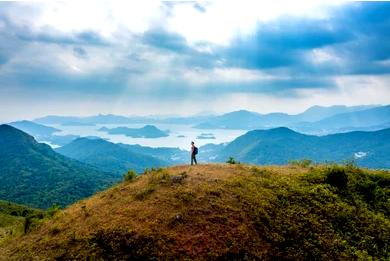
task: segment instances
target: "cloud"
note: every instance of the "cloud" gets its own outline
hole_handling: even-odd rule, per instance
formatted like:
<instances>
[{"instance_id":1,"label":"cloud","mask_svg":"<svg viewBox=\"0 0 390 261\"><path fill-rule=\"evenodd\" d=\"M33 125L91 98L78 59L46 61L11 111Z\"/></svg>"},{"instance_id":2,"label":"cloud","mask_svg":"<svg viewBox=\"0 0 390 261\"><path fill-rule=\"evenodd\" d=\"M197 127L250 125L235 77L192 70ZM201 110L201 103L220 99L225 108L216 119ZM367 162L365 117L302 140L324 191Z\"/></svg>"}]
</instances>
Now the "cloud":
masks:
<instances>
[{"instance_id":1,"label":"cloud","mask_svg":"<svg viewBox=\"0 0 390 261\"><path fill-rule=\"evenodd\" d=\"M224 108L232 108L232 104L223 104L223 99L231 101L234 95L242 97L236 107L255 108L256 97L282 101L289 100L290 105L294 99L299 104L309 104L311 94L317 93L331 103L332 93L335 101L342 102L337 97L348 82L351 86L347 89L353 93L353 88L362 89L357 80L342 81L343 77L362 80L361 75L373 77L365 87L386 94L383 90L390 70L390 3L347 3L314 9L298 1L295 5L284 1L267 4L256 1L217 1L201 2L170 2L146 1L141 4L100 1L92 6L87 3L66 2L34 3L25 2L9 3L0 2L0 91L8 94L6 98L0 97L0 103L6 99L16 101L22 93L36 93L48 99L69 101L76 97L100 101L108 99L121 100L121 107L128 108L124 103L129 102L153 100L153 104L158 104L158 97L167 101L179 101L183 104L191 103L194 98L217 104ZM16 92L4 92L5 88L13 88ZM370 95L372 102L381 95ZM342 98L351 103L344 92ZM145 106L144 110L154 110L149 106ZM23 105L15 103L16 110Z\"/></svg>"},{"instance_id":2,"label":"cloud","mask_svg":"<svg viewBox=\"0 0 390 261\"><path fill-rule=\"evenodd\" d=\"M88 56L87 52L84 48L80 47L73 47L73 52L76 57L81 58L87 58Z\"/></svg>"}]
</instances>

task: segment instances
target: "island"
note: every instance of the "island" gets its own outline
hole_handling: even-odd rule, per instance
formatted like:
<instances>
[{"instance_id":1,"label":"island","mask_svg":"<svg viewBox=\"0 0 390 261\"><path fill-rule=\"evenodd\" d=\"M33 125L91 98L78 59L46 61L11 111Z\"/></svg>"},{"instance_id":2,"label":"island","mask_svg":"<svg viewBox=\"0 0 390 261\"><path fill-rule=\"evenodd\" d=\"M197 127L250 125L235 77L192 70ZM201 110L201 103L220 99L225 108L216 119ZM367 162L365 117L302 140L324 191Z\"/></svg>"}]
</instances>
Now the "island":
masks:
<instances>
[{"instance_id":1,"label":"island","mask_svg":"<svg viewBox=\"0 0 390 261\"><path fill-rule=\"evenodd\" d=\"M158 138L165 137L169 136L169 130L164 131L152 125L145 125L144 127L140 128L135 128L121 127L111 128L103 127L99 129L98 130L98 131L102 131L112 135L123 135L134 138Z\"/></svg>"},{"instance_id":2,"label":"island","mask_svg":"<svg viewBox=\"0 0 390 261\"><path fill-rule=\"evenodd\" d=\"M202 133L196 137L198 138L196 139L215 139L217 138L213 135L215 134L209 133Z\"/></svg>"}]
</instances>

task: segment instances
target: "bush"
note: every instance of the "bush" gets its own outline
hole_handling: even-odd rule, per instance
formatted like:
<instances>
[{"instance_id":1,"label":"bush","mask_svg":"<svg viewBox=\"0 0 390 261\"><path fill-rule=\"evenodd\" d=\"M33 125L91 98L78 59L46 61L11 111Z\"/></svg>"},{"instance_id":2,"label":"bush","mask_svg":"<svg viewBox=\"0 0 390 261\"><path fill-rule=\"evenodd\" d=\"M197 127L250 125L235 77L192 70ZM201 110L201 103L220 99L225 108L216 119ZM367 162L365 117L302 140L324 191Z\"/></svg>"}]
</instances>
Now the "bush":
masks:
<instances>
[{"instance_id":1,"label":"bush","mask_svg":"<svg viewBox=\"0 0 390 261\"><path fill-rule=\"evenodd\" d=\"M307 167L308 167L312 164L312 160L308 159L302 159L300 160L291 160L288 162L290 165L294 165L306 168Z\"/></svg>"},{"instance_id":2,"label":"bush","mask_svg":"<svg viewBox=\"0 0 390 261\"><path fill-rule=\"evenodd\" d=\"M151 184L149 184L144 188L140 190L135 193L134 198L137 200L143 200L145 199L151 194L155 191L155 185Z\"/></svg>"},{"instance_id":3,"label":"bush","mask_svg":"<svg viewBox=\"0 0 390 261\"><path fill-rule=\"evenodd\" d=\"M148 174L149 183L152 184L165 184L169 182L170 181L170 177L169 173L166 169L160 168L156 169L152 169Z\"/></svg>"},{"instance_id":4,"label":"bush","mask_svg":"<svg viewBox=\"0 0 390 261\"><path fill-rule=\"evenodd\" d=\"M330 185L338 188L339 189L344 189L347 187L348 181L348 176L346 173L344 168L337 166L332 166L326 170L326 183L330 184Z\"/></svg>"},{"instance_id":5,"label":"bush","mask_svg":"<svg viewBox=\"0 0 390 261\"><path fill-rule=\"evenodd\" d=\"M229 158L226 162L226 163L231 164L239 164L239 162L236 162L234 158L233 157L229 157Z\"/></svg>"},{"instance_id":6,"label":"bush","mask_svg":"<svg viewBox=\"0 0 390 261\"><path fill-rule=\"evenodd\" d=\"M129 170L123 177L125 181L131 181L135 179L137 175L135 171L131 170Z\"/></svg>"},{"instance_id":7,"label":"bush","mask_svg":"<svg viewBox=\"0 0 390 261\"><path fill-rule=\"evenodd\" d=\"M57 204L53 204L46 212L49 217L51 217L55 215L55 214L61 210L61 207Z\"/></svg>"}]
</instances>

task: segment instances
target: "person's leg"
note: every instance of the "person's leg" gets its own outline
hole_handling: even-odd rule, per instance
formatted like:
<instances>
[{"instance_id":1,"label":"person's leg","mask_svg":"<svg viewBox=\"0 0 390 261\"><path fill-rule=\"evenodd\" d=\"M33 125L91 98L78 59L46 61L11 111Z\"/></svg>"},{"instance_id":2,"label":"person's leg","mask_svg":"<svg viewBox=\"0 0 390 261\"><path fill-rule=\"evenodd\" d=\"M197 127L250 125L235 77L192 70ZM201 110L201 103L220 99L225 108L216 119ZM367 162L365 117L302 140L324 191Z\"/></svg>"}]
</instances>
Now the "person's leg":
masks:
<instances>
[{"instance_id":1,"label":"person's leg","mask_svg":"<svg viewBox=\"0 0 390 261\"><path fill-rule=\"evenodd\" d=\"M194 155L191 155L191 165L193 165L194 159Z\"/></svg>"},{"instance_id":2,"label":"person's leg","mask_svg":"<svg viewBox=\"0 0 390 261\"><path fill-rule=\"evenodd\" d=\"M197 164L196 156L194 154L194 160L196 166Z\"/></svg>"}]
</instances>

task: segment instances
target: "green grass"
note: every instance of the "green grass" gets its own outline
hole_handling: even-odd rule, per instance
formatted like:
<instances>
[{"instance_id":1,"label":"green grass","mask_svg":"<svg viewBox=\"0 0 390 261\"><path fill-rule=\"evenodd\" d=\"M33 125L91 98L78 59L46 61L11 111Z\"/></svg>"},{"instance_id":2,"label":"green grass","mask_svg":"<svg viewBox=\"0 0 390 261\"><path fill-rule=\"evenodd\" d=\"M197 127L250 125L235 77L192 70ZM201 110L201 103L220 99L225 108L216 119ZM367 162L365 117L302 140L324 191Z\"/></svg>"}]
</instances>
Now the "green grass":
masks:
<instances>
[{"instance_id":1,"label":"green grass","mask_svg":"<svg viewBox=\"0 0 390 261\"><path fill-rule=\"evenodd\" d=\"M7 201L0 200L0 243L4 242L12 237L24 234L26 232L31 231L34 227L38 226L40 222L45 216L45 212L41 210L17 204L12 203Z\"/></svg>"}]
</instances>

